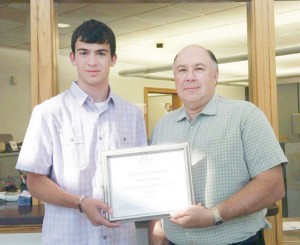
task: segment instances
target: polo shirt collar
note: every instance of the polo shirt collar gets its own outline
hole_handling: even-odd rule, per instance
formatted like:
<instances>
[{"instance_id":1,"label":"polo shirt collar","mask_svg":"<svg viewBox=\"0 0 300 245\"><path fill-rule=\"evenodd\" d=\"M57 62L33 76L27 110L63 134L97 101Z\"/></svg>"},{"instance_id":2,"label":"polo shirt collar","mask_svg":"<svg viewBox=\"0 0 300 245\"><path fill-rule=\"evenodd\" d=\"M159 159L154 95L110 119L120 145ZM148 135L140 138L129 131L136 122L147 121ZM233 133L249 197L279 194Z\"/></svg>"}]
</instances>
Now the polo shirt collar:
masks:
<instances>
[{"instance_id":1,"label":"polo shirt collar","mask_svg":"<svg viewBox=\"0 0 300 245\"><path fill-rule=\"evenodd\" d=\"M215 115L217 112L217 107L219 99L219 96L215 94L214 94L210 101L208 103L204 108L198 115ZM186 118L187 119L189 118L187 113L186 112L186 111L183 106L179 111L177 118L177 122L178 121L182 120Z\"/></svg>"},{"instance_id":2,"label":"polo shirt collar","mask_svg":"<svg viewBox=\"0 0 300 245\"><path fill-rule=\"evenodd\" d=\"M210 101L208 103L204 108L200 114L209 115L215 115L217 112L217 108L219 100L219 96L215 94L214 94Z\"/></svg>"}]
</instances>

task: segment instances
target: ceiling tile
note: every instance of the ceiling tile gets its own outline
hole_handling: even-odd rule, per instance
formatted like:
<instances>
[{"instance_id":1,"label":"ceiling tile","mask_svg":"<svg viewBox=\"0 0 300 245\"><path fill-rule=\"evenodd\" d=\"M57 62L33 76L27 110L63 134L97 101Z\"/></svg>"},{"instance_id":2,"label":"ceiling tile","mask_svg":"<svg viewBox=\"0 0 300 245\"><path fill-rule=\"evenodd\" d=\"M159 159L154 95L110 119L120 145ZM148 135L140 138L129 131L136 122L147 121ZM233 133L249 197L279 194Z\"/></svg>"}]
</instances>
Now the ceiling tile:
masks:
<instances>
[{"instance_id":1,"label":"ceiling tile","mask_svg":"<svg viewBox=\"0 0 300 245\"><path fill-rule=\"evenodd\" d=\"M179 50L190 43L198 43L211 49L219 59L232 56L243 55L247 53L246 2L202 3L193 3L181 2L179 3L58 3L58 22L71 24L69 28L58 29L60 54L68 56L70 51L70 41L73 30L84 21L91 18L95 18L108 24L116 34L117 42L118 63L115 69L136 68L171 64L174 57ZM29 49L30 45L29 34L30 30L29 25L29 4L13 3L15 4L0 4L0 46ZM300 46L300 1L275 1L276 47L281 48ZM240 62L221 65L222 79L235 78L247 76L247 62ZM299 65L299 56L289 57L277 59L277 65L280 72L284 72L284 69L293 69ZM156 42L163 42L164 48L156 49ZM169 71L164 74L157 74L161 76L173 76Z\"/></svg>"}]
</instances>

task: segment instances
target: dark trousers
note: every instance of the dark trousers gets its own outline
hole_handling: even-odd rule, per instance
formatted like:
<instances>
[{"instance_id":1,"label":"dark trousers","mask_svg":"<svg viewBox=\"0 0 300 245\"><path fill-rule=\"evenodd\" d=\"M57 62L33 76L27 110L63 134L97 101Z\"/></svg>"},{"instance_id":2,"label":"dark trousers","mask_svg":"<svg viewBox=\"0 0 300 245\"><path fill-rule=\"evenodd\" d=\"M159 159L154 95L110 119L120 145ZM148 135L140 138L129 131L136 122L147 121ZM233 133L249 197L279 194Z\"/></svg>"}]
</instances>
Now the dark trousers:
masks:
<instances>
[{"instance_id":1,"label":"dark trousers","mask_svg":"<svg viewBox=\"0 0 300 245\"><path fill-rule=\"evenodd\" d=\"M265 245L264 239L263 236L263 231L261 230L259 231L253 236L241 242L239 242L231 244L229 245ZM169 241L170 245L177 245L173 243Z\"/></svg>"}]
</instances>

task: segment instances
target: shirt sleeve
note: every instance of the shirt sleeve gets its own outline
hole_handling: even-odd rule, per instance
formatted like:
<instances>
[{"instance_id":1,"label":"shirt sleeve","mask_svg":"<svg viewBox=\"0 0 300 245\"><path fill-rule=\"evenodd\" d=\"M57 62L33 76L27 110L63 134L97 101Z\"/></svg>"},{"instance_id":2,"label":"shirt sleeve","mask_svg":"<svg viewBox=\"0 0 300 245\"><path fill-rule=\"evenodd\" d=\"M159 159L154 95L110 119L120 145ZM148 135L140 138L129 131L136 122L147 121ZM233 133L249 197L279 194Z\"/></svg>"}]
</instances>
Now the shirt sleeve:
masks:
<instances>
[{"instance_id":1,"label":"shirt sleeve","mask_svg":"<svg viewBox=\"0 0 300 245\"><path fill-rule=\"evenodd\" d=\"M271 126L268 120L262 111L258 107L253 107L247 115L242 125L242 141L244 145L244 155L251 178L262 172L275 166L283 163L287 163L287 160Z\"/></svg>"},{"instance_id":2,"label":"shirt sleeve","mask_svg":"<svg viewBox=\"0 0 300 245\"><path fill-rule=\"evenodd\" d=\"M31 172L48 175L50 171L52 164L52 154L53 148L52 143L52 139L49 126L50 115L44 109L43 105L39 105L34 108L32 113L30 121L25 136L19 156L17 163L16 168Z\"/></svg>"},{"instance_id":3,"label":"shirt sleeve","mask_svg":"<svg viewBox=\"0 0 300 245\"><path fill-rule=\"evenodd\" d=\"M137 136L136 143L137 141L137 146L145 146L148 144L147 140L147 136L145 122L142 112L138 109L137 121L136 126L137 124Z\"/></svg>"}]
</instances>

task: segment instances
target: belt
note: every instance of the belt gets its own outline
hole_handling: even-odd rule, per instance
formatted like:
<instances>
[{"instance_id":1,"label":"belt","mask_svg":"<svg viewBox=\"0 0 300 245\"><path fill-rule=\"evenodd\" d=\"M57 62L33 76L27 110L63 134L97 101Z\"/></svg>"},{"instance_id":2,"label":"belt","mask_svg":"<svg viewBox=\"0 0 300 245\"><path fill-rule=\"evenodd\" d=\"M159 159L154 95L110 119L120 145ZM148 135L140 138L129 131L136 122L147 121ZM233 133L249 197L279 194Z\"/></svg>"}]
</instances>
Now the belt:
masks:
<instances>
[{"instance_id":1,"label":"belt","mask_svg":"<svg viewBox=\"0 0 300 245\"><path fill-rule=\"evenodd\" d=\"M256 234L241 242L233 243L230 245L256 245L254 244L263 245L264 243L262 233L262 232L260 229ZM261 243L258 243L259 242Z\"/></svg>"}]
</instances>

